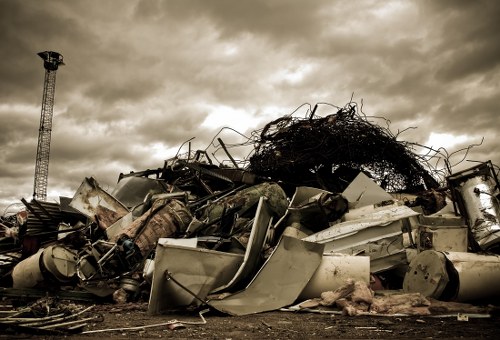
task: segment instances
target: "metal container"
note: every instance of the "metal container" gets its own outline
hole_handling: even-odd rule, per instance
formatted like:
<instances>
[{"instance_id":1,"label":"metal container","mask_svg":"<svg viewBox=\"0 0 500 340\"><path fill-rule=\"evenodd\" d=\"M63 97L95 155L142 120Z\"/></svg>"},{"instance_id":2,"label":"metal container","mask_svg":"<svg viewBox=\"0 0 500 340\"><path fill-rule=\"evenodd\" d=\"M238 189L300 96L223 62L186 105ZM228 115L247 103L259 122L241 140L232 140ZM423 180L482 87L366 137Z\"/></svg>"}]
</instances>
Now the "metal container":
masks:
<instances>
[{"instance_id":1,"label":"metal container","mask_svg":"<svg viewBox=\"0 0 500 340\"><path fill-rule=\"evenodd\" d=\"M32 288L45 280L40 269L40 261L43 254L43 249L40 249L38 252L31 256L18 263L14 268L12 272L13 288Z\"/></svg>"},{"instance_id":2,"label":"metal container","mask_svg":"<svg viewBox=\"0 0 500 340\"><path fill-rule=\"evenodd\" d=\"M417 255L411 262L403 282L403 291L408 292L419 292L423 295L445 301L450 300L462 302L468 302L486 299L492 299L500 297L500 289L497 288L500 281L500 255L485 255L463 252L440 252L432 250L426 250Z\"/></svg>"},{"instance_id":3,"label":"metal container","mask_svg":"<svg viewBox=\"0 0 500 340\"><path fill-rule=\"evenodd\" d=\"M40 250L35 254L22 261L14 267L12 274L14 288L32 288L45 281L48 285L54 282L65 283L69 282L76 276L76 268L77 256L73 251L58 245L53 245Z\"/></svg>"},{"instance_id":4,"label":"metal container","mask_svg":"<svg viewBox=\"0 0 500 340\"><path fill-rule=\"evenodd\" d=\"M460 211L460 213L466 217L469 227L476 241L481 248L485 250L491 250L500 246L500 207L498 198L500 186L491 162L487 162L448 177L447 179L453 197L456 204L455 209Z\"/></svg>"},{"instance_id":5,"label":"metal container","mask_svg":"<svg viewBox=\"0 0 500 340\"><path fill-rule=\"evenodd\" d=\"M323 255L321 263L299 296L302 300L320 297L322 292L334 290L344 285L348 279L366 282L368 285L370 281L370 256L354 256L343 254L334 254L328 253Z\"/></svg>"}]
</instances>

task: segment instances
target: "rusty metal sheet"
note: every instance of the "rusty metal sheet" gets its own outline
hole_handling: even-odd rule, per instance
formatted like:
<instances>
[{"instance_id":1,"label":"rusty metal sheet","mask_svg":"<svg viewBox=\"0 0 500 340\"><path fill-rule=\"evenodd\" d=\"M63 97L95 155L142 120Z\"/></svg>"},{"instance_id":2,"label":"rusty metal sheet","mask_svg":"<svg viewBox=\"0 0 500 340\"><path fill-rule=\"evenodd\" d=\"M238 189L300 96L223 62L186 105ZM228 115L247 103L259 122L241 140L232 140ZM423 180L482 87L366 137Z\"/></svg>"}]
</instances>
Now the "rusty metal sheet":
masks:
<instances>
[{"instance_id":1,"label":"rusty metal sheet","mask_svg":"<svg viewBox=\"0 0 500 340\"><path fill-rule=\"evenodd\" d=\"M85 178L84 180L74 195L69 205L83 214L93 221L98 223L101 228L106 229L119 219L128 213L129 211L124 205L111 195L101 188L94 178L90 177L91 178Z\"/></svg>"},{"instance_id":2,"label":"rusty metal sheet","mask_svg":"<svg viewBox=\"0 0 500 340\"><path fill-rule=\"evenodd\" d=\"M245 315L274 310L290 305L296 300L307 284L322 261L323 245L301 240L287 236L283 236L271 255L251 282L244 290L218 300L213 299L208 302L210 306L220 311L233 315Z\"/></svg>"}]
</instances>

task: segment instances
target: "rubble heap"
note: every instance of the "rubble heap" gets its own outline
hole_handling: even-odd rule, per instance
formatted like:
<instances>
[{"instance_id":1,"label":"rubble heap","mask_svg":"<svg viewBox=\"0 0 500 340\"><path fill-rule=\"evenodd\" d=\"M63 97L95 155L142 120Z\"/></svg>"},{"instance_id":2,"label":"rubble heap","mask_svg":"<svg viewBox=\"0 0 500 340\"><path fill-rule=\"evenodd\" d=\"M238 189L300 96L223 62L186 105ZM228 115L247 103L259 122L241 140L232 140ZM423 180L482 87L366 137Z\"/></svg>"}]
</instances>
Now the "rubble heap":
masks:
<instances>
[{"instance_id":1,"label":"rubble heap","mask_svg":"<svg viewBox=\"0 0 500 340\"><path fill-rule=\"evenodd\" d=\"M122 302L148 301L149 314L159 314L169 310L209 308L232 315L244 315L279 309L310 298L317 307L342 308L347 315L370 313L400 313L426 315L432 312L432 301L472 302L500 297L496 283L500 278L500 185L494 165L489 161L448 176L446 187L440 187L407 145L358 114L355 105L349 104L334 114L321 118L314 117L314 109L308 119L300 120L285 116L266 125L247 169L215 165L204 150L168 159L161 168L120 174L117 185L110 191L103 190L95 178L85 178L73 197L60 197L60 203L21 200L25 208L13 215L1 217L0 258L0 294L9 297L43 297L47 295L81 301ZM394 307L416 295L416 303ZM363 288L363 304L355 291L354 287ZM418 187L417 196L395 191L407 190L415 193ZM77 330L86 322L79 320ZM387 298L393 290L399 294Z\"/></svg>"}]
</instances>

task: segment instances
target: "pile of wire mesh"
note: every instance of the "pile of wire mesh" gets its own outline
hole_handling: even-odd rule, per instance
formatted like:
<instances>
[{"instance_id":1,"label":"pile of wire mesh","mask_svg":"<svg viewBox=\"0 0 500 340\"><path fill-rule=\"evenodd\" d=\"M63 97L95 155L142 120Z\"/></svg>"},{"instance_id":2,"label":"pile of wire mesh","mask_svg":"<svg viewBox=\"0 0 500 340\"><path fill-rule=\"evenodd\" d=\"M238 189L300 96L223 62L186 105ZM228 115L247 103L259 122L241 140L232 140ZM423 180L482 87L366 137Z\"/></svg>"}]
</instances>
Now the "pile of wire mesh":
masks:
<instances>
[{"instance_id":1,"label":"pile of wire mesh","mask_svg":"<svg viewBox=\"0 0 500 340\"><path fill-rule=\"evenodd\" d=\"M416 192L438 187L438 183L420 162L418 156L413 153L409 144L397 140L389 129L370 122L366 115L358 113L358 106L351 102L333 114L323 117L314 117L315 108L307 118L297 118L290 115L279 118L269 123L260 131L260 135L255 140L255 152L250 158L249 170L259 175L283 182L292 186L312 186L335 192L342 192L359 171L363 171L388 192Z\"/></svg>"}]
</instances>

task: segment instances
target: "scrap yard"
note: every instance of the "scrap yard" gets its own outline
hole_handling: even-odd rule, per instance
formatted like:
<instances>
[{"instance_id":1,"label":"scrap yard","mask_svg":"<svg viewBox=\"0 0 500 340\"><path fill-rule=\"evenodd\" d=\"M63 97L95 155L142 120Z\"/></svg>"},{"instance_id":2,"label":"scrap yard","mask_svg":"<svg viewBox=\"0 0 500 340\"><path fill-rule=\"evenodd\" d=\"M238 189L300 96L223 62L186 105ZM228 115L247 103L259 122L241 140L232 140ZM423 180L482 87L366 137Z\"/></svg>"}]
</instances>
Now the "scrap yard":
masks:
<instances>
[{"instance_id":1,"label":"scrap yard","mask_svg":"<svg viewBox=\"0 0 500 340\"><path fill-rule=\"evenodd\" d=\"M218 135L211 142L218 149L219 157L204 150L193 150L190 140L179 147L179 152L156 167L117 174L116 186L105 189L94 176L84 177L73 196L46 200L46 188L35 181L36 196L31 199L20 198L20 203L0 217L0 337L42 336L90 338L94 337L247 338L459 338L496 337L499 328L500 274L500 198L499 167L488 159L456 169L442 150L406 142L389 130L387 120L366 116L355 102L339 107L332 106L330 115L316 115L317 104L302 119L287 114L254 131L244 144L228 144ZM252 149L248 155L241 158L241 147ZM465 159L470 148L460 150Z\"/></svg>"}]
</instances>

